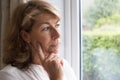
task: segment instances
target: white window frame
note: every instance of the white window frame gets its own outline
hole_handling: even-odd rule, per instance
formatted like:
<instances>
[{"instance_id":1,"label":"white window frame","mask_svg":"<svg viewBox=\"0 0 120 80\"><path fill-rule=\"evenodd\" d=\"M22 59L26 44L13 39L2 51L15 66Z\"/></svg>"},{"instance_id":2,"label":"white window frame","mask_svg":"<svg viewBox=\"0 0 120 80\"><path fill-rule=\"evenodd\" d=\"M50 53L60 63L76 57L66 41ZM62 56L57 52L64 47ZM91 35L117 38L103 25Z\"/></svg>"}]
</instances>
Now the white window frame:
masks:
<instances>
[{"instance_id":1,"label":"white window frame","mask_svg":"<svg viewBox=\"0 0 120 80\"><path fill-rule=\"evenodd\" d=\"M79 10L80 7L79 2L80 4L79 0L64 0L64 5L65 9L64 13L65 11L64 22L64 38L65 48L64 46L65 50L64 48L65 53L64 56L68 61L71 65L75 72L75 75L76 73L78 79L80 79L80 30L79 32L80 28L80 20L79 22L80 16L79 12L80 8Z\"/></svg>"}]
</instances>

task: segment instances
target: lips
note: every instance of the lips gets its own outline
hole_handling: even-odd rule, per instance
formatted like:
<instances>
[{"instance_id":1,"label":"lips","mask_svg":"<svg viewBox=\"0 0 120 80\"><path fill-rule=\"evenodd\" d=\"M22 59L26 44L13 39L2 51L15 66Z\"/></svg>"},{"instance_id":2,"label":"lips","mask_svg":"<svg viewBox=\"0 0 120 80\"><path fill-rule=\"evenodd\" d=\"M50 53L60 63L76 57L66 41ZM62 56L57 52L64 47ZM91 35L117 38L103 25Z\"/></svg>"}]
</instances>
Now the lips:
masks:
<instances>
[{"instance_id":1,"label":"lips","mask_svg":"<svg viewBox=\"0 0 120 80\"><path fill-rule=\"evenodd\" d=\"M52 44L51 47L58 48L59 44Z\"/></svg>"},{"instance_id":2,"label":"lips","mask_svg":"<svg viewBox=\"0 0 120 80\"><path fill-rule=\"evenodd\" d=\"M58 40L54 41L53 41L51 45L53 47L58 47L60 43L60 41Z\"/></svg>"},{"instance_id":3,"label":"lips","mask_svg":"<svg viewBox=\"0 0 120 80\"><path fill-rule=\"evenodd\" d=\"M50 46L49 47L49 52L52 53L58 53L59 45L59 43L60 45L59 40L55 40L57 41L52 41Z\"/></svg>"},{"instance_id":4,"label":"lips","mask_svg":"<svg viewBox=\"0 0 120 80\"><path fill-rule=\"evenodd\" d=\"M48 50L49 53L52 53L57 54L58 52L58 45L51 45Z\"/></svg>"}]
</instances>

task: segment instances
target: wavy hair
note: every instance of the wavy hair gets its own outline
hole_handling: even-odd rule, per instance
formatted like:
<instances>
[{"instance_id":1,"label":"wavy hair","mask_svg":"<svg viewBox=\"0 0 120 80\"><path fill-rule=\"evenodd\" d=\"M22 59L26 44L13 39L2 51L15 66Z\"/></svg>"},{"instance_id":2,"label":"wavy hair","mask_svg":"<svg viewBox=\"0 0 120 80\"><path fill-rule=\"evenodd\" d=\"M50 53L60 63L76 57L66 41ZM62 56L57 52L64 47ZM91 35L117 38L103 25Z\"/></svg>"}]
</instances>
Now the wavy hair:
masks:
<instances>
[{"instance_id":1,"label":"wavy hair","mask_svg":"<svg viewBox=\"0 0 120 80\"><path fill-rule=\"evenodd\" d=\"M4 46L5 44L4 48L3 61L6 65L9 64L10 64L20 69L27 69L32 62L32 53L30 48L27 42L24 41L20 35L20 31L23 30L27 31L25 32L30 32L32 28L33 24L34 26L36 16L46 13L46 12L53 15L59 19L60 19L60 16L58 12L54 6L53 6L49 3L42 0L35 0L31 1L27 1L29 2L19 4L17 8L14 10L10 23L10 29L7 36L6 35L6 40Z\"/></svg>"}]
</instances>

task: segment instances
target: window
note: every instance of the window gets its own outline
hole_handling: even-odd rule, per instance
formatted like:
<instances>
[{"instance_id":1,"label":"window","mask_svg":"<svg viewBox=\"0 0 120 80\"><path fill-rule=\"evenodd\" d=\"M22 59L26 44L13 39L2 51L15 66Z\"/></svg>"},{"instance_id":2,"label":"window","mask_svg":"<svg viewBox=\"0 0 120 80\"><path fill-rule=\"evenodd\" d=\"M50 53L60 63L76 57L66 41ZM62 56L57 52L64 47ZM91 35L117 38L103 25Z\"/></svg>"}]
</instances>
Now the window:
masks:
<instances>
[{"instance_id":1,"label":"window","mask_svg":"<svg viewBox=\"0 0 120 80\"><path fill-rule=\"evenodd\" d=\"M90 0L92 1L86 0L82 0L82 21L82 69L82 80L119 80L120 78L120 40L120 11L119 7L120 3L120 0Z\"/></svg>"}]
</instances>

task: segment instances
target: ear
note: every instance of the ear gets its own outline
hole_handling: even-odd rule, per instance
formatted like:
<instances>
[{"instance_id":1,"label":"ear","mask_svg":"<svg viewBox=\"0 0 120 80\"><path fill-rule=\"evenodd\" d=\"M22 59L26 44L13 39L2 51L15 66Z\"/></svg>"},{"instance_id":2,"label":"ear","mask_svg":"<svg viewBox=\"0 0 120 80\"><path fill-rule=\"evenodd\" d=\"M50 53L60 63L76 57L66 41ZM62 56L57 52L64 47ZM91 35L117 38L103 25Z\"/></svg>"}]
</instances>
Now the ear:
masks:
<instances>
[{"instance_id":1,"label":"ear","mask_svg":"<svg viewBox=\"0 0 120 80\"><path fill-rule=\"evenodd\" d=\"M23 40L28 43L30 42L30 37L29 33L24 30L21 30L20 34Z\"/></svg>"}]
</instances>

